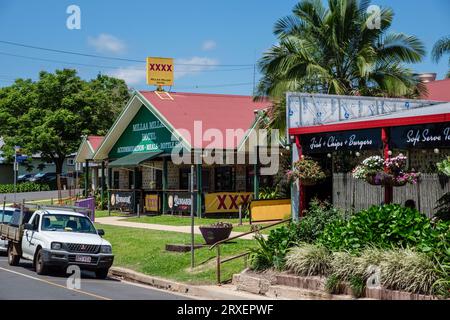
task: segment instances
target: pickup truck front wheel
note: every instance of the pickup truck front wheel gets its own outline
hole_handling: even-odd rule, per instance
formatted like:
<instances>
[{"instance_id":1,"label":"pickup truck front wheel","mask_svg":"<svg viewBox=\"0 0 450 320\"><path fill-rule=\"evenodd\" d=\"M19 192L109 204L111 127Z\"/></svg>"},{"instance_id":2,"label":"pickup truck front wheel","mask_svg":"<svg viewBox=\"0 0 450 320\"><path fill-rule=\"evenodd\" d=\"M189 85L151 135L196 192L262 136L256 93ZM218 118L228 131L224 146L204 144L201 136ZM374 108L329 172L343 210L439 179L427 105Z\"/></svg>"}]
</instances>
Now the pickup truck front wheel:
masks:
<instances>
[{"instance_id":1,"label":"pickup truck front wheel","mask_svg":"<svg viewBox=\"0 0 450 320\"><path fill-rule=\"evenodd\" d=\"M7 254L8 256L8 261L9 265L13 266L17 266L19 265L20 257L19 255L14 254L14 250L13 245L11 242L8 246Z\"/></svg>"},{"instance_id":2,"label":"pickup truck front wheel","mask_svg":"<svg viewBox=\"0 0 450 320\"><path fill-rule=\"evenodd\" d=\"M43 257L42 250L39 250L36 255L35 261L35 265L36 273L39 275L45 275L47 272L48 267L45 263Z\"/></svg>"}]
</instances>

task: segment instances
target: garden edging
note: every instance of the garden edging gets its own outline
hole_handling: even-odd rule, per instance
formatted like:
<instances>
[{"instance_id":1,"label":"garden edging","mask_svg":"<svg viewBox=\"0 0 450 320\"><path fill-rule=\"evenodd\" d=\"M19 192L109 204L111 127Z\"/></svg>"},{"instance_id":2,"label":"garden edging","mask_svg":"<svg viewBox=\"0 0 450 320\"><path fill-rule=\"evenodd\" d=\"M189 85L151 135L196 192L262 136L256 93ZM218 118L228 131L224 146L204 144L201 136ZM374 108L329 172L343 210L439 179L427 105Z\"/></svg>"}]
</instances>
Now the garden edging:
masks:
<instances>
[{"instance_id":1,"label":"garden edging","mask_svg":"<svg viewBox=\"0 0 450 320\"><path fill-rule=\"evenodd\" d=\"M293 299L291 298L320 299L334 300L353 299L350 287L344 284L341 289L344 294L330 294L325 291L325 286L326 278L315 276L308 277L298 276L287 272L259 273L246 269L242 273L233 275L233 284L240 290L271 297L284 298ZM375 287L373 288L366 288L362 298L365 299L390 300L438 300L436 296L424 295Z\"/></svg>"}]
</instances>

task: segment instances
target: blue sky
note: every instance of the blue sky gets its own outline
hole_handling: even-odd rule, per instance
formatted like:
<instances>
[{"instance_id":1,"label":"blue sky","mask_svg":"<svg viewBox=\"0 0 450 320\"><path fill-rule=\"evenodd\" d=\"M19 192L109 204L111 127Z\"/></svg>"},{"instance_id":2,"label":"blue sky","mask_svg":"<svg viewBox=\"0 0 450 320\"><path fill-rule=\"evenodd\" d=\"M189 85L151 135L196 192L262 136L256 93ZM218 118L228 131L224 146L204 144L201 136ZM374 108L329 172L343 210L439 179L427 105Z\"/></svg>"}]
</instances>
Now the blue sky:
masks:
<instances>
[{"instance_id":1,"label":"blue sky","mask_svg":"<svg viewBox=\"0 0 450 320\"><path fill-rule=\"evenodd\" d=\"M84 53L142 60L149 56L174 57L179 64L200 64L192 67L177 65L174 91L238 94L251 94L253 86L253 64L276 40L272 33L273 26L277 19L289 14L297 1L291 0L210 0L144 1L130 0L126 1L86 0L42 0L38 1L0 0L0 40L21 43L30 45ZM115 61L48 52L0 43L0 86L9 85L17 76L36 79L40 70L53 71L58 68L69 67L77 69L81 77L90 79L100 72L125 78L130 86L136 89L154 89L145 84L145 63ZM429 52L437 39L450 33L450 0L373 0L372 4L393 7L395 15L392 31L399 31L418 36L425 44ZM439 64L432 63L428 54L423 63L411 66L418 72L438 72L438 79L443 78L448 69L448 57L444 57ZM66 26L67 17L66 8L72 4L78 5L81 10L81 30L69 30ZM57 63L9 56L4 54L12 54L43 59L64 61L68 63ZM90 64L96 67L70 65L72 63Z\"/></svg>"}]
</instances>

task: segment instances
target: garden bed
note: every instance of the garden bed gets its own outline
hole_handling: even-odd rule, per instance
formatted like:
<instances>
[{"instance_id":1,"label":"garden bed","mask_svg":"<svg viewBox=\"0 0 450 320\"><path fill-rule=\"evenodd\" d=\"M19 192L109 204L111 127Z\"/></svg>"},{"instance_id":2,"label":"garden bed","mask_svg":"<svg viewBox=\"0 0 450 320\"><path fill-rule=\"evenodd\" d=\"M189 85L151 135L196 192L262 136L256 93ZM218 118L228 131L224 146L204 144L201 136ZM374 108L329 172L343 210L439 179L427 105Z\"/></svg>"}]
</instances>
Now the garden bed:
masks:
<instances>
[{"instance_id":1,"label":"garden bed","mask_svg":"<svg viewBox=\"0 0 450 320\"><path fill-rule=\"evenodd\" d=\"M342 294L338 295L326 292L326 277L310 276L309 277L299 276L289 272L278 272L274 271L262 272L256 272L246 269L243 273L234 275L233 279L233 283L237 286L239 290L265 295L270 295L274 290L270 288L277 286L284 286L309 291L309 298L334 299L340 299L338 298L349 299L354 295L351 288L348 284L342 284L341 290ZM391 290L379 287L366 288L363 294L360 298L383 300L438 300L436 296L417 294L395 290ZM277 291L281 298L285 294L278 288Z\"/></svg>"}]
</instances>

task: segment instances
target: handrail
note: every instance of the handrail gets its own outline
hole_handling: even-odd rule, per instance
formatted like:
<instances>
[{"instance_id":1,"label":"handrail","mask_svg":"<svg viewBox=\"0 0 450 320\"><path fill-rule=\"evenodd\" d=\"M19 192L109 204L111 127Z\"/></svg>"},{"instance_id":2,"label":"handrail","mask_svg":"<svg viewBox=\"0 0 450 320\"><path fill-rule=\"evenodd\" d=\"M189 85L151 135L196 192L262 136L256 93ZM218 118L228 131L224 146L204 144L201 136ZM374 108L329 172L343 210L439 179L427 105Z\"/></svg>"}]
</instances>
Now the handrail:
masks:
<instances>
[{"instance_id":1,"label":"handrail","mask_svg":"<svg viewBox=\"0 0 450 320\"><path fill-rule=\"evenodd\" d=\"M260 231L274 226L277 225L291 221L291 219L285 219L275 223L259 228L256 230L252 230L248 232L242 233L236 236L219 241L215 243L209 248L210 250L214 248L215 246L241 237L245 236L249 234L255 233Z\"/></svg>"},{"instance_id":2,"label":"handrail","mask_svg":"<svg viewBox=\"0 0 450 320\"><path fill-rule=\"evenodd\" d=\"M217 242L208 248L210 250L216 247L217 251L216 258L216 273L217 285L221 285L221 269L220 265L225 262L233 260L242 257L246 257L245 263L247 266L247 256L251 253L250 251L236 255L236 256L229 257L221 261L220 252L220 246L223 244L235 239L254 233L259 232L263 230L274 226L291 221L291 219L285 219L278 222L247 232Z\"/></svg>"}]
</instances>

